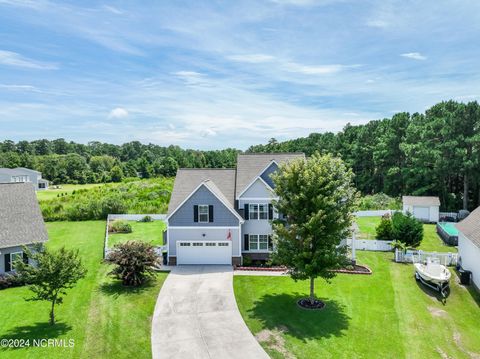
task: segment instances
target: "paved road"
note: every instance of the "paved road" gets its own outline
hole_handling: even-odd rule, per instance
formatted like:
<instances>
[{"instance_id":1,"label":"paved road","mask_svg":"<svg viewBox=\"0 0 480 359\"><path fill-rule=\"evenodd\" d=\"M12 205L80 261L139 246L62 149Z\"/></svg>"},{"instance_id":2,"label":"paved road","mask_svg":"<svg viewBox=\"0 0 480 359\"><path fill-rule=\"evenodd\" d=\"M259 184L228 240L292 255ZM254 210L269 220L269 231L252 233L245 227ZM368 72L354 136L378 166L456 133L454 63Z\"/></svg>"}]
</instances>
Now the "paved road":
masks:
<instances>
[{"instance_id":1,"label":"paved road","mask_svg":"<svg viewBox=\"0 0 480 359\"><path fill-rule=\"evenodd\" d=\"M208 358L212 359L235 358L244 359L269 358L251 333L244 322L238 310L233 291L233 269L229 266L177 266L172 269L161 290L156 305L152 325L152 347L153 359L176 358Z\"/></svg>"}]
</instances>

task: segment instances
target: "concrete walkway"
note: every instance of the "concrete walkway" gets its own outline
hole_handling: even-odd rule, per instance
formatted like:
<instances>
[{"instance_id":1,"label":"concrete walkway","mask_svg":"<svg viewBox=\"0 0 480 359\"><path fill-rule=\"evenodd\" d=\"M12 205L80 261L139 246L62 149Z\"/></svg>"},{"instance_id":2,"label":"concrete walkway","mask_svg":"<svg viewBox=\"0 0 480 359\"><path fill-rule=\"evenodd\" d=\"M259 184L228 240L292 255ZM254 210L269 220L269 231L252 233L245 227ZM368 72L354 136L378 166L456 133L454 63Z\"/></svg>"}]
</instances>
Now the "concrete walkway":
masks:
<instances>
[{"instance_id":1,"label":"concrete walkway","mask_svg":"<svg viewBox=\"0 0 480 359\"><path fill-rule=\"evenodd\" d=\"M268 356L256 340L244 322L238 310L233 291L233 271L231 266L175 266L163 285L156 304L152 325L152 349L153 359L176 358L242 358L268 358Z\"/></svg>"}]
</instances>

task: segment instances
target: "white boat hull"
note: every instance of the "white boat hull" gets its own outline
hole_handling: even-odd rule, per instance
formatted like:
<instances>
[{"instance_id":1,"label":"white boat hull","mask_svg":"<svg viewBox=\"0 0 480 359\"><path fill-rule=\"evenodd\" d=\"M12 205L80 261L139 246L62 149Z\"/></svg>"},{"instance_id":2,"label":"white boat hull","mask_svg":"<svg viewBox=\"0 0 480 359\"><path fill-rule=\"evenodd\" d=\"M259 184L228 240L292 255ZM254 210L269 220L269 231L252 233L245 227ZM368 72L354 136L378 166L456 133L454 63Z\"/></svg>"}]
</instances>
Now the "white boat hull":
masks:
<instances>
[{"instance_id":1,"label":"white boat hull","mask_svg":"<svg viewBox=\"0 0 480 359\"><path fill-rule=\"evenodd\" d=\"M427 265L420 263L414 263L416 274L425 281L429 282L438 286L441 286L449 282L451 275L450 271L444 266L436 265L441 267L435 269L438 269L434 272L431 271L428 264Z\"/></svg>"}]
</instances>

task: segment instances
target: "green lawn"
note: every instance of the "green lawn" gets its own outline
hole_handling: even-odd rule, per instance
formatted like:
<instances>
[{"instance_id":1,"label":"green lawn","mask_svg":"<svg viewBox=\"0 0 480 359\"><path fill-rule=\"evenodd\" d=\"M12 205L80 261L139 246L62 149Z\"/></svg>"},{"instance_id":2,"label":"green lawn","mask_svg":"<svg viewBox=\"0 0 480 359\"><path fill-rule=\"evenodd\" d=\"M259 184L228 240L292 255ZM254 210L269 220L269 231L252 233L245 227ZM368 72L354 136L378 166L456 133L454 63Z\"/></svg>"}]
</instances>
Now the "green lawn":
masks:
<instances>
[{"instance_id":1,"label":"green lawn","mask_svg":"<svg viewBox=\"0 0 480 359\"><path fill-rule=\"evenodd\" d=\"M146 222L128 221L132 227L132 233L127 233L109 234L108 245L109 249L118 243L122 243L130 240L143 241L148 242L154 245L158 246L163 245L163 233L166 229L166 225L164 221L158 220L151 222Z\"/></svg>"},{"instance_id":2,"label":"green lawn","mask_svg":"<svg viewBox=\"0 0 480 359\"><path fill-rule=\"evenodd\" d=\"M392 262L392 253L360 252L358 256L359 261L370 266L374 272L372 276L339 274L330 285L321 280L316 280L316 294L328 304L322 311L308 311L297 307L296 300L308 295L308 281L295 282L288 277L234 276L234 289L240 311L248 326L270 355L275 358L476 358L480 353L479 327L480 319L480 296L456 284L456 274L452 278L452 290L445 307L433 293L423 288L414 279L412 265L405 265Z\"/></svg>"},{"instance_id":3,"label":"green lawn","mask_svg":"<svg viewBox=\"0 0 480 359\"><path fill-rule=\"evenodd\" d=\"M96 184L82 184L76 185L70 184L60 185L61 188L55 189L53 185L45 191L37 191L37 198L40 200L49 200L55 198L60 194L66 194L64 193L71 194L75 190L85 189L89 189L105 185L102 183L98 183Z\"/></svg>"},{"instance_id":4,"label":"green lawn","mask_svg":"<svg viewBox=\"0 0 480 359\"><path fill-rule=\"evenodd\" d=\"M0 357L17 358L151 358L150 335L150 326L157 295L166 277L165 273L159 273L156 281L149 286L138 290L125 288L106 275L111 267L102 263L102 256L105 225L104 221L87 221L85 222L56 222L47 224L50 239L47 245L51 248L58 248L62 246L79 249L84 264L88 269L87 277L79 282L77 286L68 293L63 304L57 307L56 313L58 322L54 327L48 325L48 302L27 302L23 299L31 295L26 287L9 289L0 291L1 318L0 323L0 338L34 339L39 338L74 339L76 345L72 348L43 348L11 349L5 352L0 349Z\"/></svg>"},{"instance_id":5,"label":"green lawn","mask_svg":"<svg viewBox=\"0 0 480 359\"><path fill-rule=\"evenodd\" d=\"M447 252L457 252L457 247L445 245L441 238L440 238L436 232L436 226L433 224L423 224L424 232L424 236L421 245L417 248L424 251ZM380 222L381 217L358 217L356 219L360 232L357 239L375 239L376 233L376 228Z\"/></svg>"}]
</instances>

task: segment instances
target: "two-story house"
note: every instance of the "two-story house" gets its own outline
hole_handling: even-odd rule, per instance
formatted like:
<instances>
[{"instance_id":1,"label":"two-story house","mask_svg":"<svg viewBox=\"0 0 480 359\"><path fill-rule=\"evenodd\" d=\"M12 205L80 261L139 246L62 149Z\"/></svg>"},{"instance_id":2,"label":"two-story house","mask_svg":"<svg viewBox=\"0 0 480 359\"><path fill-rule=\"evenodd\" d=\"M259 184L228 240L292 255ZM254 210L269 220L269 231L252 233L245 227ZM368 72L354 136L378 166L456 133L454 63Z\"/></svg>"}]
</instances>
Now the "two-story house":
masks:
<instances>
[{"instance_id":1,"label":"two-story house","mask_svg":"<svg viewBox=\"0 0 480 359\"><path fill-rule=\"evenodd\" d=\"M31 248L35 243L43 243L47 241L48 236L39 205L33 186L27 183L7 183L5 184L0 184L0 275L9 272L14 271L14 263L18 259L28 260L23 252L23 246L27 246Z\"/></svg>"},{"instance_id":2,"label":"two-story house","mask_svg":"<svg viewBox=\"0 0 480 359\"><path fill-rule=\"evenodd\" d=\"M169 264L229 264L238 265L242 263L242 258L246 256L259 260L266 260L273 248L271 239L272 229L271 222L277 215L271 203L275 199L274 186L271 176L282 163L299 158L305 158L303 153L271 153L267 154L238 154L236 169L178 169L168 210L166 235Z\"/></svg>"},{"instance_id":3,"label":"two-story house","mask_svg":"<svg viewBox=\"0 0 480 359\"><path fill-rule=\"evenodd\" d=\"M21 167L11 169L9 168L0 168L0 183L23 183L25 182L32 183L36 191L37 190L46 190L48 187L48 181L42 178L41 172Z\"/></svg>"}]
</instances>

